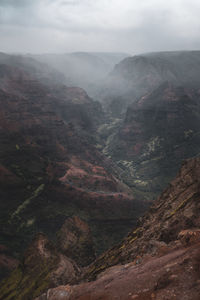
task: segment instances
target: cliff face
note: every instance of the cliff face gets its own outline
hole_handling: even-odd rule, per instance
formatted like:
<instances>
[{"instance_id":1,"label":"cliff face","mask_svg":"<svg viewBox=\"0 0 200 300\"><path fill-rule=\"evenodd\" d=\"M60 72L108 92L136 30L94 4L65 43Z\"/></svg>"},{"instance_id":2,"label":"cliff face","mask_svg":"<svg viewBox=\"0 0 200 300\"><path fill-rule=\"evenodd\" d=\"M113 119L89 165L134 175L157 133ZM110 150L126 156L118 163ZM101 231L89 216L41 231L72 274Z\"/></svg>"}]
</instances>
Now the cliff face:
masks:
<instances>
[{"instance_id":1,"label":"cliff face","mask_svg":"<svg viewBox=\"0 0 200 300\"><path fill-rule=\"evenodd\" d=\"M94 136L95 129L104 117L100 105L92 101L81 88L69 88L57 85L48 86L43 84L21 67L13 67L5 64L0 66L0 137L1 141L0 158L0 197L4 200L0 202L1 244L9 248L14 257L19 257L25 247L36 233L42 231L53 240L67 218L77 215L90 223L96 251L101 251L120 238L133 224L140 209L139 204L134 200L128 187L120 181L110 161L96 149L96 140ZM113 224L116 224L117 231L113 229Z\"/></svg>"},{"instance_id":2,"label":"cliff face","mask_svg":"<svg viewBox=\"0 0 200 300\"><path fill-rule=\"evenodd\" d=\"M199 124L200 126L200 96L199 89L183 87L176 87L170 83L166 83L140 99L128 107L125 119L107 144L106 151L120 167L124 168L124 173L130 185L144 191L156 194L160 193L162 190L175 175L183 160L197 155L200 151Z\"/></svg>"},{"instance_id":3,"label":"cliff face","mask_svg":"<svg viewBox=\"0 0 200 300\"><path fill-rule=\"evenodd\" d=\"M39 300L80 299L137 299L141 300L158 299L184 299L188 300L192 299L199 300L200 286L200 263L199 259L200 251L200 219L199 215L200 207L200 183L199 179L200 171L200 158L195 158L185 162L177 176L156 201L144 217L140 219L137 227L117 246L106 252L87 268L84 275L85 279L94 280L98 274L96 281L73 286L62 286L48 291L48 296L45 294L38 298Z\"/></svg>"},{"instance_id":4,"label":"cliff face","mask_svg":"<svg viewBox=\"0 0 200 300\"><path fill-rule=\"evenodd\" d=\"M199 86L200 64L200 51L177 51L175 52L157 52L138 55L126 58L118 64L115 67L107 79L102 90L102 98L104 99L104 103L110 113L117 116L125 113L127 106L134 102L139 98L148 93L150 93L161 85L166 82L172 83L176 86L188 86L197 87Z\"/></svg>"},{"instance_id":5,"label":"cliff face","mask_svg":"<svg viewBox=\"0 0 200 300\"><path fill-rule=\"evenodd\" d=\"M151 201L156 198L173 178L180 167L182 160L198 155L200 152L199 129L200 121L200 96L199 91L200 55L200 51L188 51L180 52L172 52L152 53L139 55L127 58L120 62L114 69L105 83L102 92L102 98L104 98L104 107L110 117L110 121L99 127L99 133L102 137L104 142L104 147L103 152L113 160L121 170L121 178L132 188L134 192L139 191L143 197Z\"/></svg>"}]
</instances>

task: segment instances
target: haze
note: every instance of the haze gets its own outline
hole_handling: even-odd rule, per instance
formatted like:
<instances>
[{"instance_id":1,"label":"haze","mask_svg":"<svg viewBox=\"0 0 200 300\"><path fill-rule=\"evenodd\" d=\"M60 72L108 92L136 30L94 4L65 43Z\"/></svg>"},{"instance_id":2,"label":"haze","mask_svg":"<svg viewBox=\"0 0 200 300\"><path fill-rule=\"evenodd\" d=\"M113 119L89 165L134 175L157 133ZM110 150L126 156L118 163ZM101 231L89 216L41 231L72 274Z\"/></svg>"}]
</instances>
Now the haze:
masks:
<instances>
[{"instance_id":1,"label":"haze","mask_svg":"<svg viewBox=\"0 0 200 300\"><path fill-rule=\"evenodd\" d=\"M0 0L0 36L1 42L0 51L6 52L39 53L44 53L83 51L96 51L137 53L142 52L169 50L177 50L200 49L200 44L199 34L200 30L200 20L199 16L200 4L199 0L168 0L168 1L156 0L70 0Z\"/></svg>"}]
</instances>

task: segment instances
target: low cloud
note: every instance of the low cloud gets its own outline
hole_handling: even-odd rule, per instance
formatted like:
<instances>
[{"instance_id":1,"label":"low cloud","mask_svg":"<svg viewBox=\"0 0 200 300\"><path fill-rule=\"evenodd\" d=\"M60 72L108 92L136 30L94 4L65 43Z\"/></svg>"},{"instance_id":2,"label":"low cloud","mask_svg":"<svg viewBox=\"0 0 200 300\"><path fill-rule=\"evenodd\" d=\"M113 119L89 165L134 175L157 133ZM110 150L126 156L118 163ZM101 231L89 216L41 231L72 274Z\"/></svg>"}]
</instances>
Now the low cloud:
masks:
<instances>
[{"instance_id":1,"label":"low cloud","mask_svg":"<svg viewBox=\"0 0 200 300\"><path fill-rule=\"evenodd\" d=\"M0 32L1 44L0 51L17 52L60 52L83 51L121 51L133 53L165 50L200 49L200 40L199 36L200 28L200 20L199 16L200 4L198 0L145 0L141 1L137 0L68 0L0 0Z\"/></svg>"}]
</instances>

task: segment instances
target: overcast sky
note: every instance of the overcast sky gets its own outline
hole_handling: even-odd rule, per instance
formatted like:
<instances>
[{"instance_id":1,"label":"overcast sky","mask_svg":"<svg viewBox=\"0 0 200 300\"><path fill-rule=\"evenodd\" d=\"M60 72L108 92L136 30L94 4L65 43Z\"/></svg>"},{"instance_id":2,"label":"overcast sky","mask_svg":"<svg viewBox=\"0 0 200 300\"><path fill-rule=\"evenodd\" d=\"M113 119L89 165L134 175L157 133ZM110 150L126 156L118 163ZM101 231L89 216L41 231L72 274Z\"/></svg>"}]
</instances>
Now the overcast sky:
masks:
<instances>
[{"instance_id":1,"label":"overcast sky","mask_svg":"<svg viewBox=\"0 0 200 300\"><path fill-rule=\"evenodd\" d=\"M27 52L32 53L51 52L94 51L125 52L133 54L143 52L166 50L177 50L200 49L200 0L0 0L0 51L5 52Z\"/></svg>"}]
</instances>

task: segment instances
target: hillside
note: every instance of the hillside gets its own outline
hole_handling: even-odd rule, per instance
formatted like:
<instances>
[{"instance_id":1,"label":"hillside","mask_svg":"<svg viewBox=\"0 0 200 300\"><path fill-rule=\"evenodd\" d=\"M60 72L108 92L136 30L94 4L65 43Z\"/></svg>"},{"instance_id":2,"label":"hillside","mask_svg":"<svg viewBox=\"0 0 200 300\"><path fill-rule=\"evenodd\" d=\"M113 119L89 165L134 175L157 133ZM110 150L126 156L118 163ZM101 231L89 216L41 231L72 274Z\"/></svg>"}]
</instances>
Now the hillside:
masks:
<instances>
[{"instance_id":1,"label":"hillside","mask_svg":"<svg viewBox=\"0 0 200 300\"><path fill-rule=\"evenodd\" d=\"M199 192L200 158L186 160L177 176L168 187L155 202L148 212L140 220L137 227L117 246L106 252L93 263L89 266L84 275L84 279L97 280L87 283L82 283L72 286L62 286L48 291L48 298L46 294L36 299L39 300L54 299L58 300L62 299L67 300L89 299L93 300L102 299L136 299L140 300L159 299L173 299L198 300L200 291L200 263L199 259L200 243L200 223L199 212L200 208L199 204L200 194Z\"/></svg>"}]
</instances>

